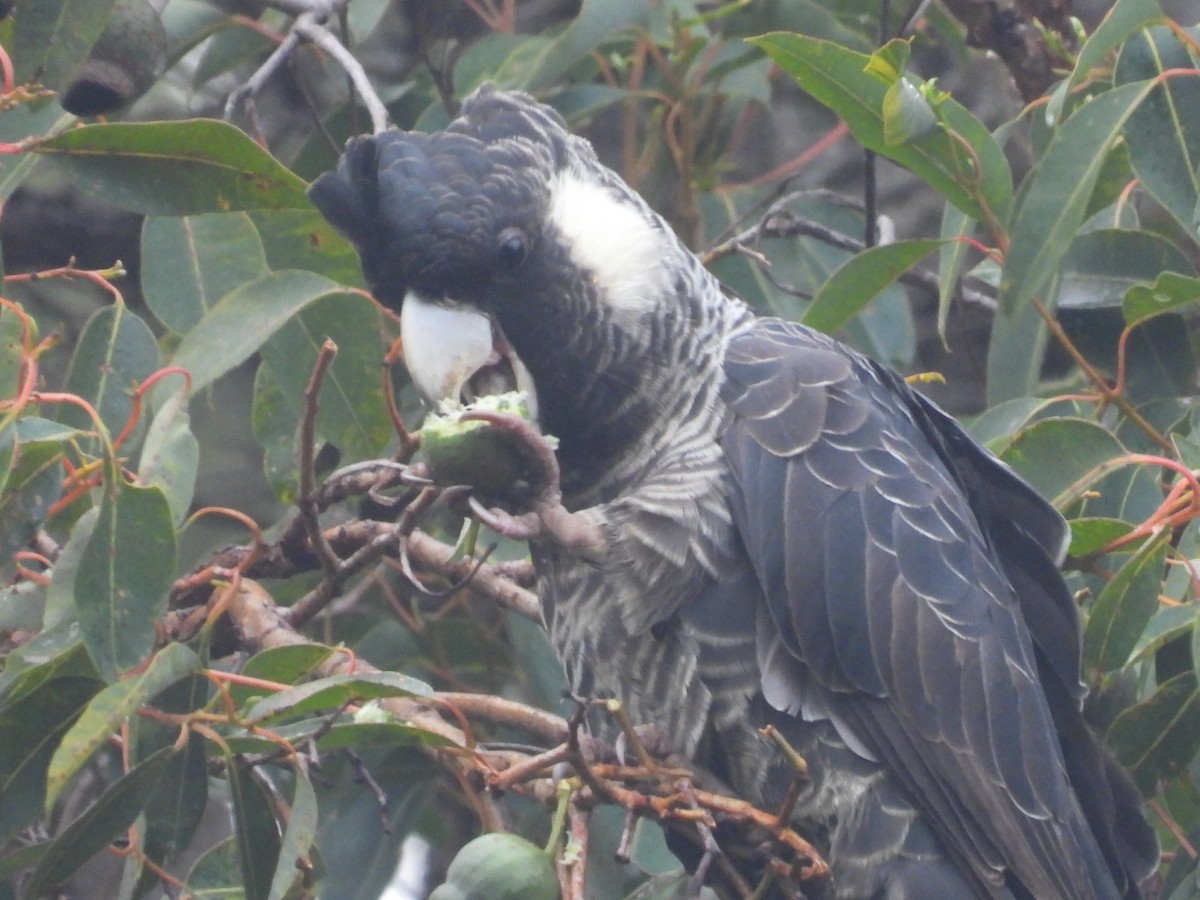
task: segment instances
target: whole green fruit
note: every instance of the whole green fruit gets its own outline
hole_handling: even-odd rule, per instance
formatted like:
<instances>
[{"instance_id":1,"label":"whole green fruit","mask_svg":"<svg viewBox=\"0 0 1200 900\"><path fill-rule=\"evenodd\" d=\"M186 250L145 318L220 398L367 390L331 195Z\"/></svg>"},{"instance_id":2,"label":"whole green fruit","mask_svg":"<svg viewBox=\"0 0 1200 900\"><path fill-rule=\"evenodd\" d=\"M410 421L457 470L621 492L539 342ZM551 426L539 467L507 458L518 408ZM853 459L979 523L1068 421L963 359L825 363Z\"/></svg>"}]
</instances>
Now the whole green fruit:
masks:
<instances>
[{"instance_id":1,"label":"whole green fruit","mask_svg":"<svg viewBox=\"0 0 1200 900\"><path fill-rule=\"evenodd\" d=\"M559 886L552 859L543 849L514 834L497 832L482 835L465 845L453 859L448 869L446 882L432 891L429 900L559 900Z\"/></svg>"}]
</instances>

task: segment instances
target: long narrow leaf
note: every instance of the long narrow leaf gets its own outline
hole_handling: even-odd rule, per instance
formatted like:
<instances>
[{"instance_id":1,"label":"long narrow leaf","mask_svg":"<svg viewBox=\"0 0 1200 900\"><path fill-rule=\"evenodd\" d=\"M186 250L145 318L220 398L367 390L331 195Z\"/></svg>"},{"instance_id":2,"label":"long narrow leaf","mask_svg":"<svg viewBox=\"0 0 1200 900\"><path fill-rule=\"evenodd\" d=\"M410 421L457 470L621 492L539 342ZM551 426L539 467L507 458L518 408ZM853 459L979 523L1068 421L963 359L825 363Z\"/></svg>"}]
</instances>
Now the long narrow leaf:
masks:
<instances>
[{"instance_id":1,"label":"long narrow leaf","mask_svg":"<svg viewBox=\"0 0 1200 900\"><path fill-rule=\"evenodd\" d=\"M968 160L958 140L943 130L909 143L889 144L886 138L884 105L890 82L867 70L872 58L826 41L797 34L775 33L751 39L818 101L830 108L846 122L857 140L866 147L910 169L961 210L976 219L1006 218L1012 197L1012 176L1005 156L988 129L963 107L949 98L940 103L937 111L947 127L974 149L978 164ZM986 212L976 199L981 195L989 208Z\"/></svg>"},{"instance_id":2,"label":"long narrow leaf","mask_svg":"<svg viewBox=\"0 0 1200 900\"><path fill-rule=\"evenodd\" d=\"M110 681L143 662L156 645L155 624L166 609L168 589L175 574L176 540L171 510L162 490L121 483L119 476L110 475L103 498L98 519L81 560L74 587L75 603L86 645L99 671Z\"/></svg>"},{"instance_id":3,"label":"long narrow leaf","mask_svg":"<svg viewBox=\"0 0 1200 900\"><path fill-rule=\"evenodd\" d=\"M182 644L175 643L164 647L142 673L111 685L93 698L58 746L49 765L45 806L48 810L73 776L136 709L161 690L199 667L199 661L194 652Z\"/></svg>"},{"instance_id":4,"label":"long narrow leaf","mask_svg":"<svg viewBox=\"0 0 1200 900\"><path fill-rule=\"evenodd\" d=\"M1058 131L1032 175L1010 232L1011 240L1000 285L1000 307L1010 316L1034 298L1044 294L1085 215L1087 204L1108 153L1119 138L1127 121L1153 87L1152 83L1140 82L1115 89L1095 99L1077 111Z\"/></svg>"},{"instance_id":5,"label":"long narrow leaf","mask_svg":"<svg viewBox=\"0 0 1200 900\"><path fill-rule=\"evenodd\" d=\"M1046 108L1045 115L1048 123L1053 125L1062 114L1070 93L1081 84L1092 70L1103 63L1105 57L1117 48L1131 35L1142 28L1164 18L1156 0L1117 0L1099 25L1080 49L1070 76L1055 89Z\"/></svg>"},{"instance_id":6,"label":"long narrow leaf","mask_svg":"<svg viewBox=\"0 0 1200 900\"><path fill-rule=\"evenodd\" d=\"M835 331L851 319L871 302L875 297L919 260L942 245L943 241L934 238L893 243L870 248L850 258L822 285L804 316L803 322L810 327L827 332Z\"/></svg>"},{"instance_id":7,"label":"long narrow leaf","mask_svg":"<svg viewBox=\"0 0 1200 900\"><path fill-rule=\"evenodd\" d=\"M28 887L28 896L40 896L46 889L64 881L93 856L101 851L133 823L155 791L160 787L159 779L174 750L165 748L134 768L130 772L106 789L96 801L56 837L35 868Z\"/></svg>"},{"instance_id":8,"label":"long narrow leaf","mask_svg":"<svg viewBox=\"0 0 1200 900\"><path fill-rule=\"evenodd\" d=\"M310 204L305 193L305 183L234 126L216 120L196 119L173 122L123 123L87 125L32 145L32 151L53 157L82 188L113 204L148 215L182 215L264 208L309 209Z\"/></svg>"}]
</instances>

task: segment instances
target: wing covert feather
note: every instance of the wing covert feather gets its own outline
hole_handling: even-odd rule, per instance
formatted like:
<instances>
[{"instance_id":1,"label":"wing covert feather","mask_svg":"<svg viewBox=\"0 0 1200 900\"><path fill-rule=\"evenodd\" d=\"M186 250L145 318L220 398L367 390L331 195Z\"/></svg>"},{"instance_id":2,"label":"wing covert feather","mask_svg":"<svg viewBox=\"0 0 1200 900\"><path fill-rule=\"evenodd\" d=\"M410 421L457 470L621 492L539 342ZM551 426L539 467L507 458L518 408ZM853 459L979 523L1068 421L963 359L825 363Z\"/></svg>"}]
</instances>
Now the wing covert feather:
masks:
<instances>
[{"instance_id":1,"label":"wing covert feather","mask_svg":"<svg viewBox=\"0 0 1200 900\"><path fill-rule=\"evenodd\" d=\"M895 770L929 814L952 852L1000 897L1006 871L1035 896L1118 897L1103 858L1070 785L1053 718L1039 679L1036 652L1065 654L1049 667L1079 683L1073 648L1035 647L1021 605L957 474L950 469L925 429L940 433L941 420L921 420L925 405L900 381L826 338L790 323L763 318L732 340L725 361L727 403L731 414L721 441L734 479L733 515L763 589L779 641L792 659L764 677L776 686L801 672L810 681L791 695L815 690L839 727ZM1027 487L1012 506L1030 522L1013 525L1030 540L1061 540L1054 527L1057 515ZM1060 607L1054 633L1078 641L1077 626ZM1002 467L976 448L972 465Z\"/></svg>"}]
</instances>

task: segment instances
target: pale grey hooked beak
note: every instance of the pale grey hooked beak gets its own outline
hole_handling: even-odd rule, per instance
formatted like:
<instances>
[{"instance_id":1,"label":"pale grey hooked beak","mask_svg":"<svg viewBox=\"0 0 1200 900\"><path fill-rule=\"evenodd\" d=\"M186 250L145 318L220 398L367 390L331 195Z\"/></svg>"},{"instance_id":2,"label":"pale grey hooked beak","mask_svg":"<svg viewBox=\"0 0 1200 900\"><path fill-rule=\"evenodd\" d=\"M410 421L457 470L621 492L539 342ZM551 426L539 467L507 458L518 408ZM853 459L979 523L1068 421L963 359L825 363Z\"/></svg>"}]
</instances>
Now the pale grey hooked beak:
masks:
<instances>
[{"instance_id":1,"label":"pale grey hooked beak","mask_svg":"<svg viewBox=\"0 0 1200 900\"><path fill-rule=\"evenodd\" d=\"M400 317L405 363L416 388L428 406L435 410L442 404L454 405L470 402L480 396L518 390L526 393L526 406L536 420L537 402L532 376L490 318L474 309L437 303L410 292L403 301Z\"/></svg>"}]
</instances>

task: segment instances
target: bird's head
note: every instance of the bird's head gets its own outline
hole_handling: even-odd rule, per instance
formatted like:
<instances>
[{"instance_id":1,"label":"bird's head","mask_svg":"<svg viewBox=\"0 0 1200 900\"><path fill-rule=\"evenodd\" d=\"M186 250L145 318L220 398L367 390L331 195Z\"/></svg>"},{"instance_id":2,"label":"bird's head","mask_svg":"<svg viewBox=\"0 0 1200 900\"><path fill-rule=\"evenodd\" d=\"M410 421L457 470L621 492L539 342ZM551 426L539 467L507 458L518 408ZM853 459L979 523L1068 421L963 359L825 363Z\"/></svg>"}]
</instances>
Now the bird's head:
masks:
<instances>
[{"instance_id":1,"label":"bird's head","mask_svg":"<svg viewBox=\"0 0 1200 900\"><path fill-rule=\"evenodd\" d=\"M314 204L358 249L367 281L379 302L400 311L405 360L417 388L429 404L515 389L525 390L543 429L559 437L564 473L608 465L656 420L666 373L688 362L687 346L712 315L709 277L661 218L614 173L599 163L589 143L570 134L559 115L526 95L482 88L465 101L460 116L443 131L431 134L396 131L351 140L336 170L319 178L309 191Z\"/></svg>"}]
</instances>

